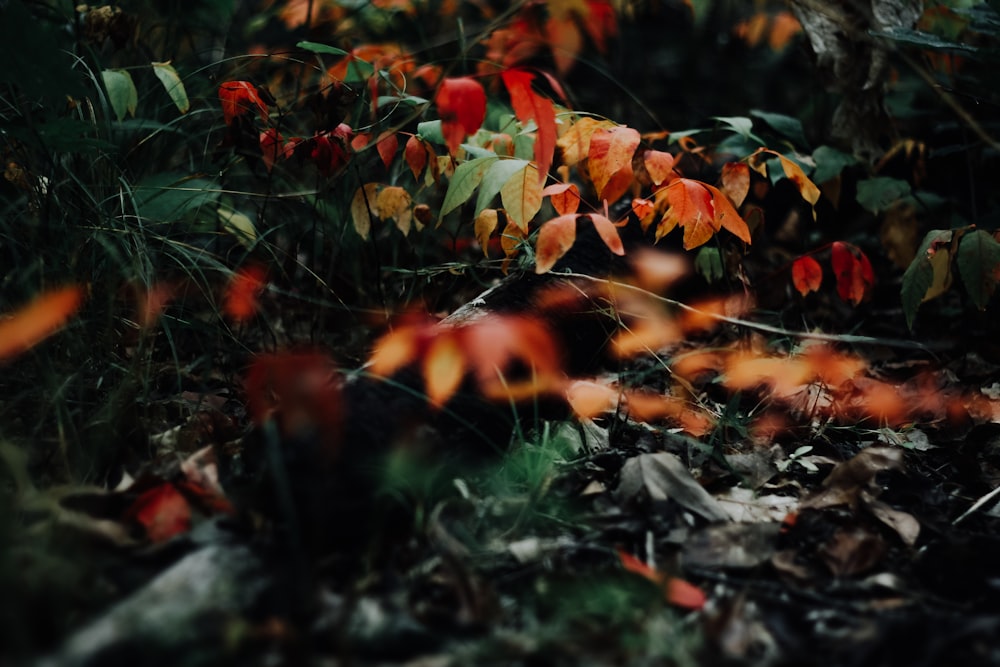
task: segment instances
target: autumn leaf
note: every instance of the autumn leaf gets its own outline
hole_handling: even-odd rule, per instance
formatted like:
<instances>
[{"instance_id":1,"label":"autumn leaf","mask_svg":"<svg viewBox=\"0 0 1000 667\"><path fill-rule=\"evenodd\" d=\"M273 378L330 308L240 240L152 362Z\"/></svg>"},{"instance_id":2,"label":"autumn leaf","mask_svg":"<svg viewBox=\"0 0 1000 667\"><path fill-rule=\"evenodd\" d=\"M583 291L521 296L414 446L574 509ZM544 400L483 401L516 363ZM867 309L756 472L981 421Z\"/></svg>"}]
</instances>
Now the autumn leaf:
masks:
<instances>
[{"instance_id":1,"label":"autumn leaf","mask_svg":"<svg viewBox=\"0 0 1000 667\"><path fill-rule=\"evenodd\" d=\"M419 178L427 164L428 160L427 152L423 141L416 135L412 135L407 141L404 148L404 158L412 173L415 180L419 182Z\"/></svg>"},{"instance_id":2,"label":"autumn leaf","mask_svg":"<svg viewBox=\"0 0 1000 667\"><path fill-rule=\"evenodd\" d=\"M598 120L588 116L577 118L567 131L558 139L557 144L560 150L563 164L568 167L574 166L582 160L588 158L592 136L597 130L616 127L613 122L606 120Z\"/></svg>"},{"instance_id":3,"label":"autumn leaf","mask_svg":"<svg viewBox=\"0 0 1000 667\"><path fill-rule=\"evenodd\" d=\"M445 78L438 89L435 100L442 123L442 132L449 150L454 155L465 137L477 131L481 126L486 114L486 96L482 85L477 81L469 77Z\"/></svg>"},{"instance_id":4,"label":"autumn leaf","mask_svg":"<svg viewBox=\"0 0 1000 667\"><path fill-rule=\"evenodd\" d=\"M739 238L747 244L751 243L750 231L747 224L738 213L729 200L728 196L713 186L707 184L703 184L712 196L714 208L714 221L717 228L725 229Z\"/></svg>"},{"instance_id":5,"label":"autumn leaf","mask_svg":"<svg viewBox=\"0 0 1000 667\"><path fill-rule=\"evenodd\" d=\"M699 588L681 579L667 576L619 548L618 552L621 565L628 572L643 577L657 585L663 587L665 596L669 603L686 609L699 610L704 607L706 600L704 592Z\"/></svg>"},{"instance_id":6,"label":"autumn leaf","mask_svg":"<svg viewBox=\"0 0 1000 667\"><path fill-rule=\"evenodd\" d=\"M261 133L259 139L263 162L266 170L270 172L277 161L279 157L284 157L284 152L283 139L276 129L269 128Z\"/></svg>"},{"instance_id":7,"label":"autumn leaf","mask_svg":"<svg viewBox=\"0 0 1000 667\"><path fill-rule=\"evenodd\" d=\"M476 378L479 390L489 399L503 402L529 400L545 393L561 392L565 384L561 369L562 357L547 326L538 319L520 316L489 316L459 330L463 349Z\"/></svg>"},{"instance_id":8,"label":"autumn leaf","mask_svg":"<svg viewBox=\"0 0 1000 667\"><path fill-rule=\"evenodd\" d=\"M510 96L515 115L523 125L534 119L538 129L534 149L534 158L537 166L540 183L544 183L552 163L557 137L555 111L552 101L534 92L531 85L536 75L524 69L516 68L503 71L501 77Z\"/></svg>"},{"instance_id":9,"label":"autumn leaf","mask_svg":"<svg viewBox=\"0 0 1000 667\"><path fill-rule=\"evenodd\" d=\"M84 288L77 286L68 286L46 292L38 296L30 303L11 315L0 319L0 361L16 356L31 348L60 329L81 306L84 298Z\"/></svg>"},{"instance_id":10,"label":"autumn leaf","mask_svg":"<svg viewBox=\"0 0 1000 667\"><path fill-rule=\"evenodd\" d=\"M219 86L218 93L222 108L224 120L227 125L232 124L233 120L238 116L256 111L259 115L262 122L266 122L268 118L268 108L254 85L247 81L232 81L223 83Z\"/></svg>"},{"instance_id":11,"label":"autumn leaf","mask_svg":"<svg viewBox=\"0 0 1000 667\"><path fill-rule=\"evenodd\" d=\"M582 380L578 380L571 383L566 390L567 401L574 413L581 419L590 419L609 411L614 410L618 403L619 393L616 388L606 385Z\"/></svg>"},{"instance_id":12,"label":"autumn leaf","mask_svg":"<svg viewBox=\"0 0 1000 667\"><path fill-rule=\"evenodd\" d=\"M951 269L952 251L955 235L953 230L932 230L926 234L915 257L903 275L902 280L901 300L908 327L912 328L918 307L922 303L937 297L949 289L953 279Z\"/></svg>"},{"instance_id":13,"label":"autumn leaf","mask_svg":"<svg viewBox=\"0 0 1000 667\"><path fill-rule=\"evenodd\" d=\"M556 212L562 215L574 213L578 210L580 202L580 195L579 190L575 184L569 183L557 183L548 186L542 190L542 197L548 196L552 205Z\"/></svg>"},{"instance_id":14,"label":"autumn leaf","mask_svg":"<svg viewBox=\"0 0 1000 667\"><path fill-rule=\"evenodd\" d=\"M540 211L542 200L542 182L537 177L537 169L535 165L529 163L513 174L500 189L501 200L509 219L519 226L527 234L528 222Z\"/></svg>"},{"instance_id":15,"label":"autumn leaf","mask_svg":"<svg viewBox=\"0 0 1000 667\"><path fill-rule=\"evenodd\" d=\"M230 280L225 294L224 311L231 319L238 321L246 321L255 315L259 307L258 298L266 283L266 270L261 266L254 264L242 268L235 272Z\"/></svg>"},{"instance_id":16,"label":"autumn leaf","mask_svg":"<svg viewBox=\"0 0 1000 667\"><path fill-rule=\"evenodd\" d=\"M565 214L557 217L542 224L539 230L536 245L536 274L546 274L572 246L576 238L577 214Z\"/></svg>"},{"instance_id":17,"label":"autumn leaf","mask_svg":"<svg viewBox=\"0 0 1000 667\"><path fill-rule=\"evenodd\" d=\"M489 256L488 250L489 240L499 223L499 215L497 209L484 209L476 218L474 222L474 234L480 245L485 257Z\"/></svg>"},{"instance_id":18,"label":"autumn leaf","mask_svg":"<svg viewBox=\"0 0 1000 667\"><path fill-rule=\"evenodd\" d=\"M811 292L819 290L822 280L822 269L819 263L812 257L807 255L799 258L792 264L792 276L793 284L802 296L805 296Z\"/></svg>"},{"instance_id":19,"label":"autumn leaf","mask_svg":"<svg viewBox=\"0 0 1000 667\"><path fill-rule=\"evenodd\" d=\"M770 157L777 158L782 167L784 175L795 184L801 195L812 207L813 219L816 218L815 206L819 200L821 193L818 187L806 175L800 166L794 161L775 151L764 148L760 148L749 157L749 166L766 176L767 169L764 161Z\"/></svg>"},{"instance_id":20,"label":"autumn leaf","mask_svg":"<svg viewBox=\"0 0 1000 667\"><path fill-rule=\"evenodd\" d=\"M154 543L164 542L179 534L187 532L191 527L191 507L187 500L172 483L165 482L147 490L140 495L127 510L125 518L141 525L148 539Z\"/></svg>"},{"instance_id":21,"label":"autumn leaf","mask_svg":"<svg viewBox=\"0 0 1000 667\"><path fill-rule=\"evenodd\" d=\"M856 306L868 297L874 284L874 273L871 265L866 255L856 247L843 242L833 242L831 249L831 262L836 279L838 294L843 300L851 303Z\"/></svg>"},{"instance_id":22,"label":"autumn leaf","mask_svg":"<svg viewBox=\"0 0 1000 667\"><path fill-rule=\"evenodd\" d=\"M711 193L703 183L690 179L678 178L662 191L669 207L658 226L656 234L657 241L679 225L684 228L683 247L688 250L702 245L710 239L719 228L716 223L715 207Z\"/></svg>"},{"instance_id":23,"label":"autumn leaf","mask_svg":"<svg viewBox=\"0 0 1000 667\"><path fill-rule=\"evenodd\" d=\"M612 199L605 191L609 183L616 174L626 167L630 167L633 156L641 140L638 131L624 126L616 126L595 131L590 138L590 147L588 157L588 170L600 199Z\"/></svg>"},{"instance_id":24,"label":"autumn leaf","mask_svg":"<svg viewBox=\"0 0 1000 667\"><path fill-rule=\"evenodd\" d=\"M376 149L386 169L389 169L394 159L398 146L398 138L394 132L389 132L377 139L376 144Z\"/></svg>"},{"instance_id":25,"label":"autumn leaf","mask_svg":"<svg viewBox=\"0 0 1000 667\"><path fill-rule=\"evenodd\" d=\"M403 188L398 186L386 186L378 194L375 201L375 209L380 220L391 219L395 221L397 227L404 235L408 235L412 218L412 200L409 193Z\"/></svg>"},{"instance_id":26,"label":"autumn leaf","mask_svg":"<svg viewBox=\"0 0 1000 667\"><path fill-rule=\"evenodd\" d=\"M633 198L631 204L632 211L639 219L643 230L646 231L653 220L656 212L656 207L655 202L644 198Z\"/></svg>"},{"instance_id":27,"label":"autumn leaf","mask_svg":"<svg viewBox=\"0 0 1000 667\"><path fill-rule=\"evenodd\" d=\"M674 169L675 160L672 154L665 152L654 150L647 150L643 152L642 159L647 172L654 186L658 187L662 184L669 181L676 176Z\"/></svg>"},{"instance_id":28,"label":"autumn leaf","mask_svg":"<svg viewBox=\"0 0 1000 667\"><path fill-rule=\"evenodd\" d=\"M740 162L730 162L723 165L721 176L722 185L721 189L730 199L736 207L739 207L743 202L749 191L750 183L750 171L747 164Z\"/></svg>"},{"instance_id":29,"label":"autumn leaf","mask_svg":"<svg viewBox=\"0 0 1000 667\"><path fill-rule=\"evenodd\" d=\"M546 40L551 49L556 70L560 75L564 75L572 68L583 45L583 36L575 19L571 16L562 17L550 16L546 21L544 25Z\"/></svg>"},{"instance_id":30,"label":"autumn leaf","mask_svg":"<svg viewBox=\"0 0 1000 667\"><path fill-rule=\"evenodd\" d=\"M379 185L375 183L370 183L357 190L351 201L350 212L353 225L356 231L363 239L367 239L370 233L371 221L372 216L381 218L377 203L377 196Z\"/></svg>"},{"instance_id":31,"label":"autumn leaf","mask_svg":"<svg viewBox=\"0 0 1000 667\"><path fill-rule=\"evenodd\" d=\"M428 401L432 407L439 408L443 406L457 390L465 373L465 357L454 335L444 335L436 338L432 341L423 359L422 369Z\"/></svg>"}]
</instances>

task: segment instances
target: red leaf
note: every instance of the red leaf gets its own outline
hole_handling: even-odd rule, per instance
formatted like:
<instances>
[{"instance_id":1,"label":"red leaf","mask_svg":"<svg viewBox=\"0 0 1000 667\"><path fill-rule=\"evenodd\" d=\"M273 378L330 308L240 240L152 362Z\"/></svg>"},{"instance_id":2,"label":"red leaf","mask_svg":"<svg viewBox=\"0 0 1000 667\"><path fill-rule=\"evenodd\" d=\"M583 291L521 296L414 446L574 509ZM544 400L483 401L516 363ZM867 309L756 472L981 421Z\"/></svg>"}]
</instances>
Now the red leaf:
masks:
<instances>
[{"instance_id":1,"label":"red leaf","mask_svg":"<svg viewBox=\"0 0 1000 667\"><path fill-rule=\"evenodd\" d=\"M508 91L515 114L522 124L534 119L538 129L534 150L534 156L540 179L544 183L552 163L557 136L555 110L552 101L537 94L532 90L531 83L535 78L534 74L524 69L508 69L501 74L504 84Z\"/></svg>"},{"instance_id":2,"label":"red leaf","mask_svg":"<svg viewBox=\"0 0 1000 667\"><path fill-rule=\"evenodd\" d=\"M268 118L268 108L253 84L246 81L223 82L219 87L218 93L222 107L225 123L228 125L232 123L233 119L244 114L258 112L262 121L266 122Z\"/></svg>"},{"instance_id":3,"label":"red leaf","mask_svg":"<svg viewBox=\"0 0 1000 667\"><path fill-rule=\"evenodd\" d=\"M315 352L284 352L257 355L247 372L244 383L248 411L255 424L259 425L272 419L276 420L282 435L288 438L317 438L325 446L322 453L326 458L316 462L325 463L332 461L339 448L342 418L341 398L334 364L327 355Z\"/></svg>"},{"instance_id":4,"label":"red leaf","mask_svg":"<svg viewBox=\"0 0 1000 667\"><path fill-rule=\"evenodd\" d=\"M81 306L84 296L84 288L77 286L69 286L44 293L8 318L0 320L0 360L18 355L34 346L62 327L65 323Z\"/></svg>"},{"instance_id":5,"label":"red leaf","mask_svg":"<svg viewBox=\"0 0 1000 667\"><path fill-rule=\"evenodd\" d=\"M413 134L408 140L404 149L404 157L414 176L414 179L419 181L420 174L423 172L428 160L427 152L421 139Z\"/></svg>"},{"instance_id":6,"label":"red leaf","mask_svg":"<svg viewBox=\"0 0 1000 667\"><path fill-rule=\"evenodd\" d=\"M237 321L244 321L250 319L256 312L259 306L257 298L266 284L266 270L258 265L250 265L239 270L232 276L225 295L224 310L228 316Z\"/></svg>"},{"instance_id":7,"label":"red leaf","mask_svg":"<svg viewBox=\"0 0 1000 667\"><path fill-rule=\"evenodd\" d=\"M342 123L331 132L326 132L316 135L313 139L313 147L310 156L322 175L330 176L336 173L348 162L353 134L353 130L349 125Z\"/></svg>"},{"instance_id":8,"label":"red leaf","mask_svg":"<svg viewBox=\"0 0 1000 667\"><path fill-rule=\"evenodd\" d=\"M284 157L283 137L273 128L269 128L261 133L259 140L263 162L267 171L270 172L279 157Z\"/></svg>"},{"instance_id":9,"label":"red leaf","mask_svg":"<svg viewBox=\"0 0 1000 667\"><path fill-rule=\"evenodd\" d=\"M797 259L792 265L792 276L793 284L803 297L811 292L819 290L822 280L822 269L819 263L815 259L810 256L804 256Z\"/></svg>"},{"instance_id":10,"label":"red leaf","mask_svg":"<svg viewBox=\"0 0 1000 667\"><path fill-rule=\"evenodd\" d=\"M376 148L385 167L389 169L395 156L396 151L398 148L398 139L395 133L388 133L377 140Z\"/></svg>"},{"instance_id":11,"label":"red leaf","mask_svg":"<svg viewBox=\"0 0 1000 667\"><path fill-rule=\"evenodd\" d=\"M469 77L445 78L438 89L435 100L442 123L442 132L451 153L455 153L465 137L477 131L485 118L486 110L486 97L484 89L479 82Z\"/></svg>"},{"instance_id":12,"label":"red leaf","mask_svg":"<svg viewBox=\"0 0 1000 667\"><path fill-rule=\"evenodd\" d=\"M617 228L607 217L597 214L590 214L586 217L589 217L599 235L610 250L616 255L623 256L625 252L621 239L618 233Z\"/></svg>"},{"instance_id":13,"label":"red leaf","mask_svg":"<svg viewBox=\"0 0 1000 667\"><path fill-rule=\"evenodd\" d=\"M185 497L170 483L162 483L142 493L129 508L126 512L126 519L139 523L144 529L149 540L155 543L163 542L177 535L188 531L191 526L191 508Z\"/></svg>"},{"instance_id":14,"label":"red leaf","mask_svg":"<svg viewBox=\"0 0 1000 667\"><path fill-rule=\"evenodd\" d=\"M837 282L838 295L845 301L849 302L856 306L868 297L874 284L874 275L872 267L867 257L861 250L854 246L843 242L833 242L831 252L831 262Z\"/></svg>"}]
</instances>

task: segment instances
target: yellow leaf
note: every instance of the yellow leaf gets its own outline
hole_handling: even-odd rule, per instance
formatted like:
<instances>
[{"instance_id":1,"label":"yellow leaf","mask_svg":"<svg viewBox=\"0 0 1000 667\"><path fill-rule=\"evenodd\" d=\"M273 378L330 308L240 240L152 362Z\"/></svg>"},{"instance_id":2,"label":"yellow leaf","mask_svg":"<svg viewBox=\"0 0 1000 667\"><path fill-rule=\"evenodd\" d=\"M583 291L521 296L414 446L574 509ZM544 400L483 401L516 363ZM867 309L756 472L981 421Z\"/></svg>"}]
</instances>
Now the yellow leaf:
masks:
<instances>
[{"instance_id":1,"label":"yellow leaf","mask_svg":"<svg viewBox=\"0 0 1000 667\"><path fill-rule=\"evenodd\" d=\"M356 191L351 203L350 210L353 225L358 234L365 240L369 237L372 216L380 217L376 201L376 194L379 187L377 183L370 183Z\"/></svg>"},{"instance_id":2,"label":"yellow leaf","mask_svg":"<svg viewBox=\"0 0 1000 667\"><path fill-rule=\"evenodd\" d=\"M578 119L557 141L557 145L561 152L563 165L573 166L589 155L591 137L597 129L616 127L613 122L605 120L599 120L589 117L584 117Z\"/></svg>"},{"instance_id":3,"label":"yellow leaf","mask_svg":"<svg viewBox=\"0 0 1000 667\"><path fill-rule=\"evenodd\" d=\"M528 163L522 170L516 172L500 189L501 199L509 219L518 225L523 232L528 233L528 223L537 213L541 209L543 187L538 176L538 171L536 165Z\"/></svg>"},{"instance_id":4,"label":"yellow leaf","mask_svg":"<svg viewBox=\"0 0 1000 667\"><path fill-rule=\"evenodd\" d=\"M412 214L412 199L406 190L398 186L384 187L377 195L376 204L377 215L382 219L395 219L398 229L405 235L409 233Z\"/></svg>"},{"instance_id":5,"label":"yellow leaf","mask_svg":"<svg viewBox=\"0 0 1000 667\"><path fill-rule=\"evenodd\" d=\"M496 209L484 209L477 217L474 223L474 233L483 251L484 256L488 257L488 245L490 237L498 225L498 213Z\"/></svg>"}]
</instances>

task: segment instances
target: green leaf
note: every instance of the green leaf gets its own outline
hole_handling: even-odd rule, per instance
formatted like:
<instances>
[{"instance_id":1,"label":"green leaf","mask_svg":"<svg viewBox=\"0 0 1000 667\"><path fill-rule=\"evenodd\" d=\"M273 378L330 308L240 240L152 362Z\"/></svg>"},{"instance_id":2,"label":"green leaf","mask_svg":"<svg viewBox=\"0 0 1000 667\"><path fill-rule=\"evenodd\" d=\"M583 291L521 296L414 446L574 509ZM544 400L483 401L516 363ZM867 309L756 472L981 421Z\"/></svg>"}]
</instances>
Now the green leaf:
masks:
<instances>
[{"instance_id":1,"label":"green leaf","mask_svg":"<svg viewBox=\"0 0 1000 667\"><path fill-rule=\"evenodd\" d=\"M171 222L194 210L215 202L219 197L218 184L214 181L202 178L190 178L174 173L163 173L151 177L136 185L133 191L135 202L139 215L149 220L163 222Z\"/></svg>"},{"instance_id":2,"label":"green leaf","mask_svg":"<svg viewBox=\"0 0 1000 667\"><path fill-rule=\"evenodd\" d=\"M439 218L439 223L446 215L460 206L468 200L479 185L491 164L500 158L494 156L473 159L458 166L452 176L442 207Z\"/></svg>"},{"instance_id":3,"label":"green leaf","mask_svg":"<svg viewBox=\"0 0 1000 667\"><path fill-rule=\"evenodd\" d=\"M855 165L859 161L853 156L826 145L816 148L812 155L816 168L812 175L812 180L817 183L823 183L840 175L844 168Z\"/></svg>"},{"instance_id":4,"label":"green leaf","mask_svg":"<svg viewBox=\"0 0 1000 667\"><path fill-rule=\"evenodd\" d=\"M184 86L177 72L169 62L160 63L158 62L151 62L154 73L163 85L166 91L181 114L185 113L189 110L190 106L189 100Z\"/></svg>"},{"instance_id":5,"label":"green leaf","mask_svg":"<svg viewBox=\"0 0 1000 667\"><path fill-rule=\"evenodd\" d=\"M800 120L796 118L782 114L768 112L760 110L750 110L751 116L761 119L775 131L789 139L798 146L804 148L808 147L808 142L805 136L802 124Z\"/></svg>"},{"instance_id":6,"label":"green leaf","mask_svg":"<svg viewBox=\"0 0 1000 667\"><path fill-rule=\"evenodd\" d=\"M234 236L239 243L248 249L253 247L257 239L257 232L253 223L249 217L236 211L220 207L217 212L219 220L223 228Z\"/></svg>"},{"instance_id":7,"label":"green leaf","mask_svg":"<svg viewBox=\"0 0 1000 667\"><path fill-rule=\"evenodd\" d=\"M347 51L331 46L325 44L308 41L298 41L296 47L315 53L339 56L344 56L349 55Z\"/></svg>"},{"instance_id":8,"label":"green leaf","mask_svg":"<svg viewBox=\"0 0 1000 667\"><path fill-rule=\"evenodd\" d=\"M510 180L513 175L526 167L529 161L516 159L498 159L486 171L481 183L474 215L478 216L481 211L488 206L494 197L498 194L503 186Z\"/></svg>"},{"instance_id":9,"label":"green leaf","mask_svg":"<svg viewBox=\"0 0 1000 667\"><path fill-rule=\"evenodd\" d=\"M734 133L738 134L748 140L755 140L759 145L764 145L763 141L752 133L753 122L750 118L744 117L731 117L717 116L712 119L721 123Z\"/></svg>"},{"instance_id":10,"label":"green leaf","mask_svg":"<svg viewBox=\"0 0 1000 667\"><path fill-rule=\"evenodd\" d=\"M973 303L981 310L985 309L995 291L997 284L997 273L1000 268L1000 244L985 230L975 230L964 235L960 241L956 257L960 276Z\"/></svg>"},{"instance_id":11,"label":"green leaf","mask_svg":"<svg viewBox=\"0 0 1000 667\"><path fill-rule=\"evenodd\" d=\"M709 283L714 283L722 278L724 274L721 256L718 248L710 246L702 246L697 255L694 262L696 271L702 275Z\"/></svg>"},{"instance_id":12,"label":"green leaf","mask_svg":"<svg viewBox=\"0 0 1000 667\"><path fill-rule=\"evenodd\" d=\"M417 135L423 139L429 142L442 145L446 143L442 132L440 120L433 120L418 123L417 130Z\"/></svg>"},{"instance_id":13,"label":"green leaf","mask_svg":"<svg viewBox=\"0 0 1000 667\"><path fill-rule=\"evenodd\" d=\"M102 71L103 81L108 94L108 99L118 120L122 121L127 113L134 117L138 100L137 91L131 76L126 70L115 69Z\"/></svg>"},{"instance_id":14,"label":"green leaf","mask_svg":"<svg viewBox=\"0 0 1000 667\"><path fill-rule=\"evenodd\" d=\"M872 34L879 37L884 37L899 43L914 46L925 49L955 53L973 57L978 56L981 52L979 48L966 44L945 39L931 33L904 27L895 27L879 32L873 32Z\"/></svg>"},{"instance_id":15,"label":"green leaf","mask_svg":"<svg viewBox=\"0 0 1000 667\"><path fill-rule=\"evenodd\" d=\"M911 188L908 182L888 177L875 177L858 182L856 199L861 206L872 213L878 213L887 209L894 203L910 194Z\"/></svg>"}]
</instances>

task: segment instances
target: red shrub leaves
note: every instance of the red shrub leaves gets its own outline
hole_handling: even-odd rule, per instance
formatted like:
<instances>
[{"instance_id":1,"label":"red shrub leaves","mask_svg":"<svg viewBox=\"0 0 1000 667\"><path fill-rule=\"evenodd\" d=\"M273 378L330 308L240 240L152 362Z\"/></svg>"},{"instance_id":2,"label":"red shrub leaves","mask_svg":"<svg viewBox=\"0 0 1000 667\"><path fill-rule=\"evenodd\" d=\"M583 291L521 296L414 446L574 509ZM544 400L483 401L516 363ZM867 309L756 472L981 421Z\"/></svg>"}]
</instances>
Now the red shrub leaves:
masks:
<instances>
[{"instance_id":1,"label":"red shrub leaves","mask_svg":"<svg viewBox=\"0 0 1000 667\"><path fill-rule=\"evenodd\" d=\"M868 297L874 284L874 273L871 265L866 255L855 246L841 242L834 242L831 248L831 262L837 282L837 290L840 297L856 306Z\"/></svg>"},{"instance_id":2,"label":"red shrub leaves","mask_svg":"<svg viewBox=\"0 0 1000 667\"><path fill-rule=\"evenodd\" d=\"M819 263L815 259L810 256L804 256L797 259L792 265L792 275L793 283L796 289L803 296L819 289L822 281L822 269Z\"/></svg>"},{"instance_id":3,"label":"red shrub leaves","mask_svg":"<svg viewBox=\"0 0 1000 667\"><path fill-rule=\"evenodd\" d=\"M486 108L486 96L482 85L474 79L467 77L445 78L438 89L435 100L442 123L442 131L450 152L454 154L466 136L477 131L485 118Z\"/></svg>"},{"instance_id":4,"label":"red shrub leaves","mask_svg":"<svg viewBox=\"0 0 1000 667\"><path fill-rule=\"evenodd\" d=\"M526 70L518 68L505 70L501 75L504 84L508 91L515 114L523 125L534 119L538 129L534 150L534 155L540 181L544 182L551 166L557 137L555 111L552 101L534 92L531 85L536 75Z\"/></svg>"},{"instance_id":5,"label":"red shrub leaves","mask_svg":"<svg viewBox=\"0 0 1000 667\"><path fill-rule=\"evenodd\" d=\"M255 315L258 309L258 297L266 284L267 273L265 269L258 265L250 265L239 270L232 276L226 291L224 303L224 310L229 317L237 321L246 321Z\"/></svg>"},{"instance_id":6,"label":"red shrub leaves","mask_svg":"<svg viewBox=\"0 0 1000 667\"><path fill-rule=\"evenodd\" d=\"M262 121L266 122L269 114L267 105L254 85L247 81L232 81L222 83L219 87L218 93L222 108L224 119L227 125L231 124L236 117L257 112Z\"/></svg>"}]
</instances>

